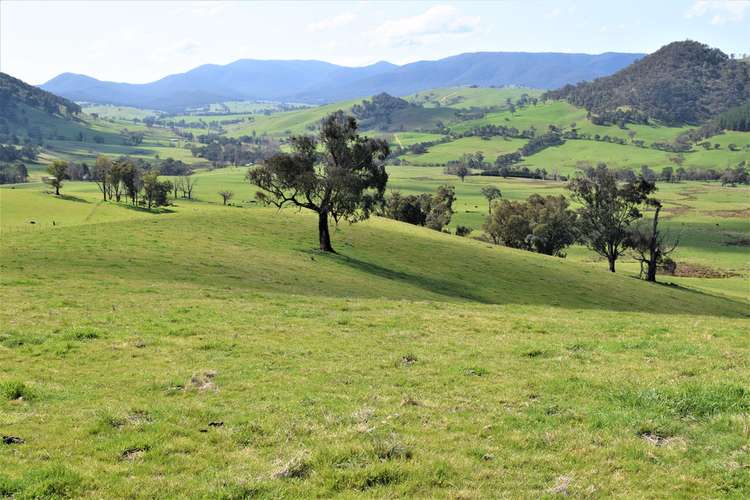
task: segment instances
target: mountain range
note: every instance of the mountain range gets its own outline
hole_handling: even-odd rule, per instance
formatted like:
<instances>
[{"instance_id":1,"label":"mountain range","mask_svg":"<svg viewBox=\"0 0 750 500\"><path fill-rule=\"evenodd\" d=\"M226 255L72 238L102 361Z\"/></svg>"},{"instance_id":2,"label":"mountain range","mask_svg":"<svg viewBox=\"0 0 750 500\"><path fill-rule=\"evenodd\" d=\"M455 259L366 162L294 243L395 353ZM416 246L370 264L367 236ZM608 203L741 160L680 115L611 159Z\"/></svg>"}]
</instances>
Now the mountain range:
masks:
<instances>
[{"instance_id":1,"label":"mountain range","mask_svg":"<svg viewBox=\"0 0 750 500\"><path fill-rule=\"evenodd\" d=\"M225 65L207 64L183 73L170 75L152 83L136 84L101 81L86 75L64 73L39 86L45 90L72 100L172 111L230 100L264 100L318 104L372 95L382 92L398 95L405 95L432 88L462 85L497 86L518 86L541 89L551 89L612 74L641 58L645 54L623 53L583 54L504 52L478 52L457 55L433 61L420 61L399 66L385 61L362 67L348 67L315 60L264 60L244 59Z\"/></svg>"}]
</instances>

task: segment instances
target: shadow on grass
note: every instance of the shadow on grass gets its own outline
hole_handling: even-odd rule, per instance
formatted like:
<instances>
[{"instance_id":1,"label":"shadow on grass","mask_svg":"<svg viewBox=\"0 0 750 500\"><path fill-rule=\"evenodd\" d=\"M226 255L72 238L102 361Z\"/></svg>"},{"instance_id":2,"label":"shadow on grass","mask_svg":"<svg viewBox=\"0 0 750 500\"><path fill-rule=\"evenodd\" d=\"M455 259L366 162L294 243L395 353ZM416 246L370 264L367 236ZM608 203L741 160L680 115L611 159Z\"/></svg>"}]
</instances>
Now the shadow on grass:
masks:
<instances>
[{"instance_id":1,"label":"shadow on grass","mask_svg":"<svg viewBox=\"0 0 750 500\"><path fill-rule=\"evenodd\" d=\"M353 269L373 275L377 277L400 282L423 289L423 290L455 299L461 299L486 304L494 303L483 297L470 293L464 286L452 282L403 272L385 268L376 264L340 254L328 254L316 251L307 252L323 258L328 258Z\"/></svg>"},{"instance_id":2,"label":"shadow on grass","mask_svg":"<svg viewBox=\"0 0 750 500\"><path fill-rule=\"evenodd\" d=\"M747 313L743 316L750 317L750 304L741 301L720 293L713 293L684 286L674 282L664 282L658 281L652 284L671 289L675 289L684 292L690 293L696 296L709 297L728 301L741 307L745 308ZM707 280L712 278L703 278ZM723 279L721 278L713 278L716 279Z\"/></svg>"},{"instance_id":3,"label":"shadow on grass","mask_svg":"<svg viewBox=\"0 0 750 500\"><path fill-rule=\"evenodd\" d=\"M91 202L85 199L69 195L62 194L58 196L55 196L59 199L67 201L71 201L81 203L90 204Z\"/></svg>"}]
</instances>

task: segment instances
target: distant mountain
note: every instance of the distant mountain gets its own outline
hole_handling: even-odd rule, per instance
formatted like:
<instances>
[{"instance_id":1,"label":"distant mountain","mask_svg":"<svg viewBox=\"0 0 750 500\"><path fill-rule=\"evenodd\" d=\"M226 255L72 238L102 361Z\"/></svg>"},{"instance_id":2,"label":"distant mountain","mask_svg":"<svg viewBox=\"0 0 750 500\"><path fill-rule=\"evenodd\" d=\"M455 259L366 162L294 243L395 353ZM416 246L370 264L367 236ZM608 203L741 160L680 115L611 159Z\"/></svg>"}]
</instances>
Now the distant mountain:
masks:
<instances>
[{"instance_id":1,"label":"distant mountain","mask_svg":"<svg viewBox=\"0 0 750 500\"><path fill-rule=\"evenodd\" d=\"M655 119L669 124L700 123L750 100L750 66L739 61L731 59L721 51L695 41L685 41L668 44L652 54L609 76L576 85L568 85L557 91L548 92L544 97L566 100L575 105L584 107L595 115L621 115L627 113L630 118L640 118Z\"/></svg>"},{"instance_id":2,"label":"distant mountain","mask_svg":"<svg viewBox=\"0 0 750 500\"><path fill-rule=\"evenodd\" d=\"M458 85L503 86L512 85L547 89L611 74L643 56L639 54L609 53L597 55L550 53L521 53L483 52L463 54L434 61L422 61L400 66L382 62L363 67L345 67L319 61L242 60L226 65L204 65L184 73L171 75L149 84L132 84L100 81L84 75L64 73L43 84L41 88L73 100L122 105L171 111L228 100L269 100L318 104L388 92L395 95L404 95L432 88Z\"/></svg>"}]
</instances>

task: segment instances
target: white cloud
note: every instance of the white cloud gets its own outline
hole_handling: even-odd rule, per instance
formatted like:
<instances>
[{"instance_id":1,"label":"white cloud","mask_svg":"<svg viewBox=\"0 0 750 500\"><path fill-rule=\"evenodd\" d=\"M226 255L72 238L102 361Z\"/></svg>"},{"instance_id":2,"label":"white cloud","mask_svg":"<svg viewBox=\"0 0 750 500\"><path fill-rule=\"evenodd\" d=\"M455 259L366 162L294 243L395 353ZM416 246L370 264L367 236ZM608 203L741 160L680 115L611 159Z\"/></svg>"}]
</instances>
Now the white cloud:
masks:
<instances>
[{"instance_id":1,"label":"white cloud","mask_svg":"<svg viewBox=\"0 0 750 500\"><path fill-rule=\"evenodd\" d=\"M345 12L343 13L331 18L324 19L315 23L307 24L307 31L312 33L330 30L346 26L356 19L356 14L349 12Z\"/></svg>"},{"instance_id":2,"label":"white cloud","mask_svg":"<svg viewBox=\"0 0 750 500\"><path fill-rule=\"evenodd\" d=\"M193 54L197 51L201 44L195 40L187 39L173 46L170 52L177 54L185 55L189 55Z\"/></svg>"},{"instance_id":3,"label":"white cloud","mask_svg":"<svg viewBox=\"0 0 750 500\"><path fill-rule=\"evenodd\" d=\"M175 44L159 48L153 51L150 56L150 59L158 63L163 63L178 58L189 58L197 53L202 45L198 42L191 39L185 39Z\"/></svg>"},{"instance_id":4,"label":"white cloud","mask_svg":"<svg viewBox=\"0 0 750 500\"><path fill-rule=\"evenodd\" d=\"M481 19L477 16L470 16L462 15L458 9L452 6L440 5L431 8L419 15L387 21L375 29L371 34L375 43L379 45L397 47L416 45L426 43L436 38L468 34L477 30Z\"/></svg>"},{"instance_id":5,"label":"white cloud","mask_svg":"<svg viewBox=\"0 0 750 500\"><path fill-rule=\"evenodd\" d=\"M707 16L711 16L710 24L717 25L721 25L733 22L740 22L744 20L746 12L750 9L750 0L696 0L689 9L684 13L686 18L694 18Z\"/></svg>"}]
</instances>

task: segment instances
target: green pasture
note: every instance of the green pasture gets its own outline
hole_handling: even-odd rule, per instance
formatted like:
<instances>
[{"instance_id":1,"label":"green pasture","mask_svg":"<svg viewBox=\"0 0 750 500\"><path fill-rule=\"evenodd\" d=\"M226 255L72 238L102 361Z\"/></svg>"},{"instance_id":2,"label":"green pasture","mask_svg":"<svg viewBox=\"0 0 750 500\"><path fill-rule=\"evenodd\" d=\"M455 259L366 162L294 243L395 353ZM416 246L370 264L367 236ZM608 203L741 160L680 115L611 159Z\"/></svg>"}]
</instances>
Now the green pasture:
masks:
<instances>
[{"instance_id":1,"label":"green pasture","mask_svg":"<svg viewBox=\"0 0 750 500\"><path fill-rule=\"evenodd\" d=\"M499 88L479 87L460 86L434 89L413 94L404 98L411 102L428 107L448 107L456 109L487 108L506 107L506 99L510 98L514 102L526 93L531 97L537 97L542 94L541 90L519 87L503 87Z\"/></svg>"},{"instance_id":2,"label":"green pasture","mask_svg":"<svg viewBox=\"0 0 750 500\"><path fill-rule=\"evenodd\" d=\"M489 139L484 139L480 137L466 137L449 142L439 144L429 147L428 152L418 155L409 153L401 158L405 161L415 165L443 165L452 160L458 160L464 154L473 154L477 152L483 152L486 161L492 163L498 155L515 152L524 145L527 141L523 139L514 139L499 137L493 137Z\"/></svg>"},{"instance_id":3,"label":"green pasture","mask_svg":"<svg viewBox=\"0 0 750 500\"><path fill-rule=\"evenodd\" d=\"M23 438L23 444L4 445L0 458L0 492L15 497L137 497L426 496L430 497L547 496L558 490L576 496L641 496L656 489L671 497L747 496L750 480L746 472L748 432L747 304L718 294L650 284L583 263L521 252L382 219L338 227L333 235L338 256L314 252L316 221L309 213L179 202L173 213L150 214L112 206L128 215L122 220L96 220L2 233L0 286L0 413L3 434ZM80 200L56 199L65 206L79 207ZM3 214L8 189L0 189ZM71 191L89 187L70 183Z\"/></svg>"}]
</instances>

